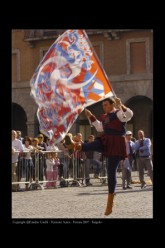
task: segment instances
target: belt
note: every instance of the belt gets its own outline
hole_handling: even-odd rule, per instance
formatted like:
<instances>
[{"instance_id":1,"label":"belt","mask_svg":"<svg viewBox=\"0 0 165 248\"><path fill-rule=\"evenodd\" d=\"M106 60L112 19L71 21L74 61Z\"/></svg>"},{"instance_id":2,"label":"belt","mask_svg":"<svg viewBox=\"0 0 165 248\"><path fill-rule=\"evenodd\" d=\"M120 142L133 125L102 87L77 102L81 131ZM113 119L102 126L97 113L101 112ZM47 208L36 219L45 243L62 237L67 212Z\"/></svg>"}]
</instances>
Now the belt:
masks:
<instances>
[{"instance_id":1,"label":"belt","mask_svg":"<svg viewBox=\"0 0 165 248\"><path fill-rule=\"evenodd\" d=\"M151 156L140 156L140 158L149 158Z\"/></svg>"}]
</instances>

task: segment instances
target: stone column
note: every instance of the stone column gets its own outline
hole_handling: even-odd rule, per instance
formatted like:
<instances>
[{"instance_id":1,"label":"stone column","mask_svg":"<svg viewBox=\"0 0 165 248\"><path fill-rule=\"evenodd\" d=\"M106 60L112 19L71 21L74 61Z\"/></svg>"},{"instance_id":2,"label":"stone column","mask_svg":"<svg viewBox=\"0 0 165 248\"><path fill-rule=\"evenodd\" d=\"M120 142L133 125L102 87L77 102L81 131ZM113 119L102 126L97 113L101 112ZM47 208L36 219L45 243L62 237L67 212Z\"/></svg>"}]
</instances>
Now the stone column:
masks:
<instances>
[{"instance_id":1,"label":"stone column","mask_svg":"<svg viewBox=\"0 0 165 248\"><path fill-rule=\"evenodd\" d=\"M31 137L34 137L34 121L27 121L26 125L27 123L27 135Z\"/></svg>"}]
</instances>

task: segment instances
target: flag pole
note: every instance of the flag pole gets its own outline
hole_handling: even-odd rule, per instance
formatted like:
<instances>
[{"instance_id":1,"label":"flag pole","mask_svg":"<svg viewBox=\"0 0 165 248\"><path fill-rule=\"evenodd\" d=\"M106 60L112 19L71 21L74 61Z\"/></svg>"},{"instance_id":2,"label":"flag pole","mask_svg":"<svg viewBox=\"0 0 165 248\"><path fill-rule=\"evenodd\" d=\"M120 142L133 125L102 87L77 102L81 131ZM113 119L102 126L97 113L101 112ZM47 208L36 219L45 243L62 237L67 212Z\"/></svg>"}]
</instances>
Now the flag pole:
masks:
<instances>
[{"instance_id":1,"label":"flag pole","mask_svg":"<svg viewBox=\"0 0 165 248\"><path fill-rule=\"evenodd\" d=\"M121 111L123 118L126 118L126 116L123 111L122 107L120 106L119 108ZM112 87L112 90L114 95L114 99L118 98L117 97L113 89Z\"/></svg>"},{"instance_id":2,"label":"flag pole","mask_svg":"<svg viewBox=\"0 0 165 248\"><path fill-rule=\"evenodd\" d=\"M90 127L93 127L92 123L88 116L87 115L88 122L89 120ZM86 109L86 108L85 107L85 109Z\"/></svg>"}]
</instances>

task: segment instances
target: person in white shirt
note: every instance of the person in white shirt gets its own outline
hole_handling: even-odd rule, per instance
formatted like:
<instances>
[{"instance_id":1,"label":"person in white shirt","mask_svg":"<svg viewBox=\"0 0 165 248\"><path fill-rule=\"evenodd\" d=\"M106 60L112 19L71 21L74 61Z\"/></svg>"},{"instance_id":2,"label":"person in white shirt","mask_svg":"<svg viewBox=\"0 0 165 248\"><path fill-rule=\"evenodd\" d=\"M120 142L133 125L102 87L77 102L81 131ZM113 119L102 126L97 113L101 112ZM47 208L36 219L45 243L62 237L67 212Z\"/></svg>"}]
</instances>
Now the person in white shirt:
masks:
<instances>
[{"instance_id":1,"label":"person in white shirt","mask_svg":"<svg viewBox=\"0 0 165 248\"><path fill-rule=\"evenodd\" d=\"M16 171L18 162L18 159L19 153L23 151L23 146L21 141L17 139L17 134L15 130L12 130L12 182L16 182L17 180L17 175ZM12 184L12 191L17 191L19 188L19 184Z\"/></svg>"},{"instance_id":2,"label":"person in white shirt","mask_svg":"<svg viewBox=\"0 0 165 248\"><path fill-rule=\"evenodd\" d=\"M25 136L23 144L23 153L22 166L24 166L25 174L26 178L26 182L31 182L32 182L33 174L34 167L33 162L31 155L31 153L35 151L35 149L31 144L32 142L30 137L26 136ZM27 183L25 184L26 186L26 190L28 190L28 185Z\"/></svg>"}]
</instances>

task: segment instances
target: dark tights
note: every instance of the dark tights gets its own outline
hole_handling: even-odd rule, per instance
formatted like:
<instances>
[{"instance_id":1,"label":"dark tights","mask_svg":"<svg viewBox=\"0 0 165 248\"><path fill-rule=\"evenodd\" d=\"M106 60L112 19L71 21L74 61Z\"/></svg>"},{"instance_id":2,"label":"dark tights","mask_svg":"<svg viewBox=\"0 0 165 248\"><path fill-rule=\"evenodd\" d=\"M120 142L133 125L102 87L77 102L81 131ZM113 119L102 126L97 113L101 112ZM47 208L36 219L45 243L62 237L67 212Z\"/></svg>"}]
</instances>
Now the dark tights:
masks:
<instances>
[{"instance_id":1,"label":"dark tights","mask_svg":"<svg viewBox=\"0 0 165 248\"><path fill-rule=\"evenodd\" d=\"M123 159L119 156L109 156L107 159L107 166L108 184L108 190L111 194L115 192L116 184L116 176L117 168L121 159ZM100 141L100 139L96 139L94 142L84 143L83 143L82 147L82 151L94 151L103 152L103 147Z\"/></svg>"},{"instance_id":2,"label":"dark tights","mask_svg":"<svg viewBox=\"0 0 165 248\"><path fill-rule=\"evenodd\" d=\"M110 156L112 157L108 157L107 162L108 162L107 165L108 182L108 192L111 193L111 194L115 192L116 184L117 183L116 176L117 168L121 159L121 157L115 156Z\"/></svg>"}]
</instances>

